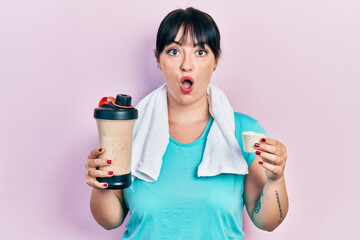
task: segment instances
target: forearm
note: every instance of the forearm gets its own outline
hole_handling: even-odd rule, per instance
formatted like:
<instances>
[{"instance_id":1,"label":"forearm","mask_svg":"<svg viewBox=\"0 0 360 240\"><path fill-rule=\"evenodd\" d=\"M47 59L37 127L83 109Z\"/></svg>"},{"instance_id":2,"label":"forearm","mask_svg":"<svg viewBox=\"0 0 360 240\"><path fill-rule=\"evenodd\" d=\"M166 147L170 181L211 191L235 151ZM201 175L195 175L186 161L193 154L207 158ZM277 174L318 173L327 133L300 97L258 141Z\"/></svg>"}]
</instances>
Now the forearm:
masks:
<instances>
[{"instance_id":1,"label":"forearm","mask_svg":"<svg viewBox=\"0 0 360 240\"><path fill-rule=\"evenodd\" d=\"M285 182L284 176L283 176L275 181L267 179L263 188L263 190L260 196L252 213L252 219L255 225L261 229L269 231L273 231L284 219L288 211L288 199Z\"/></svg>"},{"instance_id":2,"label":"forearm","mask_svg":"<svg viewBox=\"0 0 360 240\"><path fill-rule=\"evenodd\" d=\"M127 213L126 207L122 206L118 198L112 190L108 190L100 189L93 188L91 197L90 202L90 206L92 214L95 220L103 227L108 230L113 229L121 225L125 218ZM117 191L122 191L121 189Z\"/></svg>"}]
</instances>

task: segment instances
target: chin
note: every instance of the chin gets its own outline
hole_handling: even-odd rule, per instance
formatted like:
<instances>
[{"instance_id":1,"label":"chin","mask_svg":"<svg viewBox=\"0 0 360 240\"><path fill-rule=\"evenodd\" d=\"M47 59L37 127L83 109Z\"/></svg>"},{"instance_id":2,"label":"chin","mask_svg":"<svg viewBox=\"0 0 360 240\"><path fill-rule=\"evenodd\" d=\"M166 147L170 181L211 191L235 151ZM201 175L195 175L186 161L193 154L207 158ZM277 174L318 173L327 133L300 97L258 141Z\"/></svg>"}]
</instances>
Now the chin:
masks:
<instances>
[{"instance_id":1,"label":"chin","mask_svg":"<svg viewBox=\"0 0 360 240\"><path fill-rule=\"evenodd\" d=\"M180 95L179 99L180 99L179 103L181 103L183 105L190 105L197 102L201 101L203 98L204 97L206 98L206 94L203 96L199 96L197 93L197 95L193 94L183 94L181 95Z\"/></svg>"},{"instance_id":2,"label":"chin","mask_svg":"<svg viewBox=\"0 0 360 240\"><path fill-rule=\"evenodd\" d=\"M177 103L177 104L185 106L186 105L190 105L200 100L203 96L199 96L199 92L194 89L189 93L184 93L180 88L172 89L169 90L169 86L168 89L168 101L170 96L171 100L172 101ZM205 97L206 97L206 89L204 93Z\"/></svg>"},{"instance_id":3,"label":"chin","mask_svg":"<svg viewBox=\"0 0 360 240\"><path fill-rule=\"evenodd\" d=\"M182 105L186 105L191 104L194 100L194 98L192 96L188 95L186 95L181 93L177 96L172 98L176 101L176 102Z\"/></svg>"}]
</instances>

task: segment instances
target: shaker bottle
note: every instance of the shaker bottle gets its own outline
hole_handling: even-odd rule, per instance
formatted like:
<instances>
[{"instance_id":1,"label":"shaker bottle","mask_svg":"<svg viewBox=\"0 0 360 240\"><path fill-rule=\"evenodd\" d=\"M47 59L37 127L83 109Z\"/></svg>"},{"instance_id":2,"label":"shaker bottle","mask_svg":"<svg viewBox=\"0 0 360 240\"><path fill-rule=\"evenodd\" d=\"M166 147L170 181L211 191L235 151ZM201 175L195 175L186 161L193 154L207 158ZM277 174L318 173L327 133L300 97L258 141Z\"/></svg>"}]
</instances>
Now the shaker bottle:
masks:
<instances>
[{"instance_id":1,"label":"shaker bottle","mask_svg":"<svg viewBox=\"0 0 360 240\"><path fill-rule=\"evenodd\" d=\"M132 142L133 128L139 112L131 104L131 96L123 94L118 94L116 98L110 97L105 97L100 100L99 105L94 111L94 117L97 121L97 125L99 138L99 147L105 149L104 153L99 156L100 158L113 160L111 166L99 167L100 170L108 171L113 169L114 175L110 177L98 178L96 179L100 182L108 183L108 189L121 189L129 187L131 184L131 154Z\"/></svg>"}]
</instances>

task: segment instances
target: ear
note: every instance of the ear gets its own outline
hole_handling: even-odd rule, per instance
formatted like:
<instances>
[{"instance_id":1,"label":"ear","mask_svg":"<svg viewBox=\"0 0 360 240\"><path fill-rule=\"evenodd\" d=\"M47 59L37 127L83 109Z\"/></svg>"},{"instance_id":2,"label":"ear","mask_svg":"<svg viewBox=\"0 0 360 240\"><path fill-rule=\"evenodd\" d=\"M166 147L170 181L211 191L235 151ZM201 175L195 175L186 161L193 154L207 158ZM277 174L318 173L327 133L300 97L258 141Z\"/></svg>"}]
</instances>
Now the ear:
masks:
<instances>
[{"instance_id":1,"label":"ear","mask_svg":"<svg viewBox=\"0 0 360 240\"><path fill-rule=\"evenodd\" d=\"M155 48L154 53L154 55L157 63L158 69L160 67L159 58L159 56Z\"/></svg>"},{"instance_id":2,"label":"ear","mask_svg":"<svg viewBox=\"0 0 360 240\"><path fill-rule=\"evenodd\" d=\"M217 58L215 59L214 72L217 67L220 59L220 53L221 55L220 51L219 54Z\"/></svg>"},{"instance_id":3,"label":"ear","mask_svg":"<svg viewBox=\"0 0 360 240\"><path fill-rule=\"evenodd\" d=\"M156 49L154 49L154 55L157 61L158 58L158 55Z\"/></svg>"}]
</instances>

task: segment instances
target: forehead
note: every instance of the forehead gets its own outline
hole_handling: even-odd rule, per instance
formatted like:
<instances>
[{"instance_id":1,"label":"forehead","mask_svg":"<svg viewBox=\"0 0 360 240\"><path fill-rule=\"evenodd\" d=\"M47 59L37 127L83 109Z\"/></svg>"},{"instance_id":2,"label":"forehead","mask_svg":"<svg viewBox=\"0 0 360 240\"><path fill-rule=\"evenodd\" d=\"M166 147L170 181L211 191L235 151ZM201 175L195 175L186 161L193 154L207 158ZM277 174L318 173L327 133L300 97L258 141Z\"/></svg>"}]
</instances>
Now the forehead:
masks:
<instances>
[{"instance_id":1,"label":"forehead","mask_svg":"<svg viewBox=\"0 0 360 240\"><path fill-rule=\"evenodd\" d=\"M176 37L175 37L173 42L177 43L181 45L191 45L195 46L199 45L198 41L196 37L196 34L189 28L186 29L186 32L184 32L184 26L180 27L178 32L177 33Z\"/></svg>"}]
</instances>

